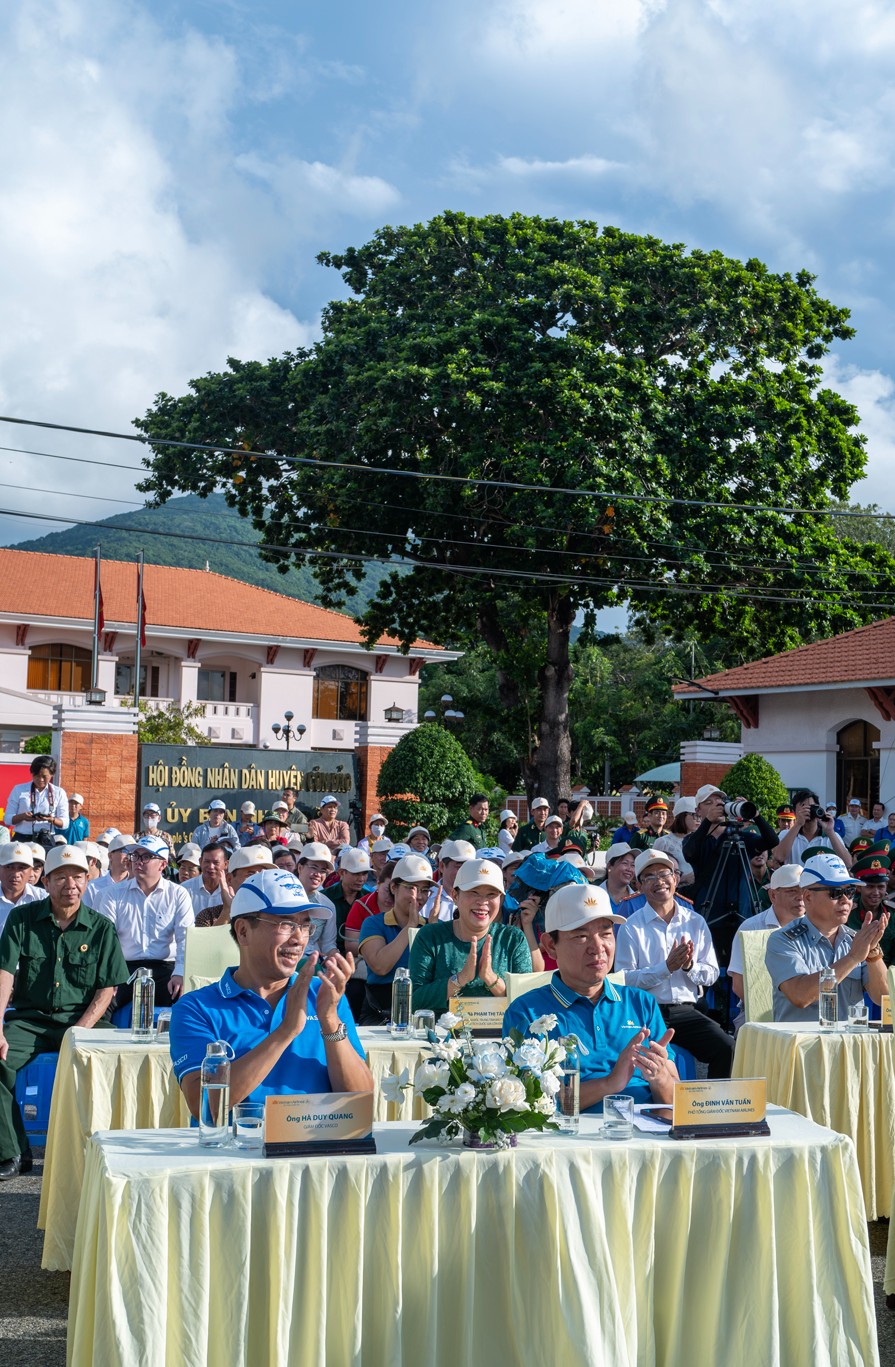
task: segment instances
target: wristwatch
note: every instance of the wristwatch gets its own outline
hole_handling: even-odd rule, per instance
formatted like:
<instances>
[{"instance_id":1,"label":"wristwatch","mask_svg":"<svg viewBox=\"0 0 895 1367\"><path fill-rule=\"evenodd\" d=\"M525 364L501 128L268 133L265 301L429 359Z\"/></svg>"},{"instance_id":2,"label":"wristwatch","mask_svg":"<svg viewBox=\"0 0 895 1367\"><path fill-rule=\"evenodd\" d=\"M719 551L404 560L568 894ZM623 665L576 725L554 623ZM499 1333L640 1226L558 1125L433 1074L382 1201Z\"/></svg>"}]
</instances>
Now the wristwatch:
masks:
<instances>
[{"instance_id":1,"label":"wristwatch","mask_svg":"<svg viewBox=\"0 0 895 1367\"><path fill-rule=\"evenodd\" d=\"M341 1022L336 1032L328 1033L321 1031L322 1040L326 1043L333 1043L340 1042L346 1039L348 1034L346 1025Z\"/></svg>"},{"instance_id":2,"label":"wristwatch","mask_svg":"<svg viewBox=\"0 0 895 1367\"><path fill-rule=\"evenodd\" d=\"M866 956L866 962L874 962L883 957L882 950L878 948L874 951Z\"/></svg>"}]
</instances>

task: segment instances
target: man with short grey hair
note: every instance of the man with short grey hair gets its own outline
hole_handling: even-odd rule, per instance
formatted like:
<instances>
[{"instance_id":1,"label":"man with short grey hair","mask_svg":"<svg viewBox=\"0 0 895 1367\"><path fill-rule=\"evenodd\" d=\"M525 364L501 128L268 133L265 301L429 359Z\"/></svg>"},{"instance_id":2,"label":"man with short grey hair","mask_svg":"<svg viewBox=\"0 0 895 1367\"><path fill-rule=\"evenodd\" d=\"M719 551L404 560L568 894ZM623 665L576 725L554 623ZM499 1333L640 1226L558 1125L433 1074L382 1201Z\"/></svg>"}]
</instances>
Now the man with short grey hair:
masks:
<instances>
[{"instance_id":1,"label":"man with short grey hair","mask_svg":"<svg viewBox=\"0 0 895 1367\"><path fill-rule=\"evenodd\" d=\"M804 898L801 883L802 866L797 864L786 864L775 870L769 881L767 892L772 906L741 922L733 941L728 971L734 993L740 1001L744 1001L742 936L752 931L769 929L779 930L805 914Z\"/></svg>"},{"instance_id":2,"label":"man with short grey hair","mask_svg":"<svg viewBox=\"0 0 895 1367\"><path fill-rule=\"evenodd\" d=\"M0 849L0 933L13 907L44 899L46 892L34 884L30 877L34 863L31 847L20 842L9 842Z\"/></svg>"}]
</instances>

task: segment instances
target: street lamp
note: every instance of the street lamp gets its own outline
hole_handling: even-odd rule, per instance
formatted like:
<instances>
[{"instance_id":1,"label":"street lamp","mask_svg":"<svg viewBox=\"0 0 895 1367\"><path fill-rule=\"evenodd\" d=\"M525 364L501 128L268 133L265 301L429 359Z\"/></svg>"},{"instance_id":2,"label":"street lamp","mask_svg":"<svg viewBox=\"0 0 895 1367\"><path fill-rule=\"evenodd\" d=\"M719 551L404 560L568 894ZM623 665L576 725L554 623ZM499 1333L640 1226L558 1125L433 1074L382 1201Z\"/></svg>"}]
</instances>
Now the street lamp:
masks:
<instances>
[{"instance_id":1,"label":"street lamp","mask_svg":"<svg viewBox=\"0 0 895 1367\"><path fill-rule=\"evenodd\" d=\"M452 696L448 694L443 694L440 700L442 710L441 714L443 721L450 722L464 720L464 712L452 708L453 700ZM438 713L432 709L427 709L423 717L424 721L433 722L438 720Z\"/></svg>"},{"instance_id":2,"label":"street lamp","mask_svg":"<svg viewBox=\"0 0 895 1367\"><path fill-rule=\"evenodd\" d=\"M392 705L384 709L384 716L387 723L401 723L404 719L404 710L398 706L394 701Z\"/></svg>"},{"instance_id":3,"label":"street lamp","mask_svg":"<svg viewBox=\"0 0 895 1367\"><path fill-rule=\"evenodd\" d=\"M284 713L285 720L284 724L276 723L272 724L272 730L276 738L285 740L287 751L289 751L291 741L293 737L300 743L307 729L304 724L299 724L294 728L290 725L295 715L291 710Z\"/></svg>"}]
</instances>

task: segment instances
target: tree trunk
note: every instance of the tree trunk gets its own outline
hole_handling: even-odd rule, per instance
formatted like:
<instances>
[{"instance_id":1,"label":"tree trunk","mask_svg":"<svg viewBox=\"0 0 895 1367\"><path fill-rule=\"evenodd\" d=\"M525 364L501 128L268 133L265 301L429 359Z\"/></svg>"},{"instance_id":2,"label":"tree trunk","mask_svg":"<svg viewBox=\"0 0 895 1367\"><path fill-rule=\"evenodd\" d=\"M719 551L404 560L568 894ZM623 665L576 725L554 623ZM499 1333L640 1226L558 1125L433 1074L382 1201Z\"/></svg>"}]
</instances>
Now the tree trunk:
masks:
<instances>
[{"instance_id":1,"label":"tree trunk","mask_svg":"<svg viewBox=\"0 0 895 1367\"><path fill-rule=\"evenodd\" d=\"M549 800L551 811L555 811L558 798L569 795L571 788L571 744L568 703L573 671L570 660L570 634L575 614L568 595L551 594L547 614L547 639L546 662L539 672L542 706L539 732L540 742L534 758L538 794Z\"/></svg>"}]
</instances>

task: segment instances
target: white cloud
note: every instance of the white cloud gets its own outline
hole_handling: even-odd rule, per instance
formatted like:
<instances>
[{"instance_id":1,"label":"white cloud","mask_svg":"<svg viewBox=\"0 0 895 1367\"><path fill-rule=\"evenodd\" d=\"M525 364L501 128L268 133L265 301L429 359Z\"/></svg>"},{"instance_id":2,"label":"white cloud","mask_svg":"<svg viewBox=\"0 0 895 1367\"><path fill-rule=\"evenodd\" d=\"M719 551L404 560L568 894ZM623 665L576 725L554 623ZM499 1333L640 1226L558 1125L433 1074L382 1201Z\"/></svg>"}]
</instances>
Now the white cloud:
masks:
<instances>
[{"instance_id":1,"label":"white cloud","mask_svg":"<svg viewBox=\"0 0 895 1367\"><path fill-rule=\"evenodd\" d=\"M498 159L498 169L518 177L537 176L567 176L587 178L603 175L607 172L620 169L620 164L597 156L584 155L560 161L533 158L529 159L513 156L503 156Z\"/></svg>"},{"instance_id":2,"label":"white cloud","mask_svg":"<svg viewBox=\"0 0 895 1367\"><path fill-rule=\"evenodd\" d=\"M895 379L879 370L864 370L846 365L834 355L825 362L825 376L831 387L856 407L861 417L860 431L867 438L868 474L851 489L849 497L852 502L877 503L883 511L895 513Z\"/></svg>"},{"instance_id":3,"label":"white cloud","mask_svg":"<svg viewBox=\"0 0 895 1367\"><path fill-rule=\"evenodd\" d=\"M353 174L319 161L310 162L287 156L273 162L251 153L237 157L235 164L240 171L264 183L273 191L277 201L288 215L298 214L300 222L306 226L322 217L330 217L333 212L362 216L377 215L390 211L400 202L400 192L381 177Z\"/></svg>"}]
</instances>

